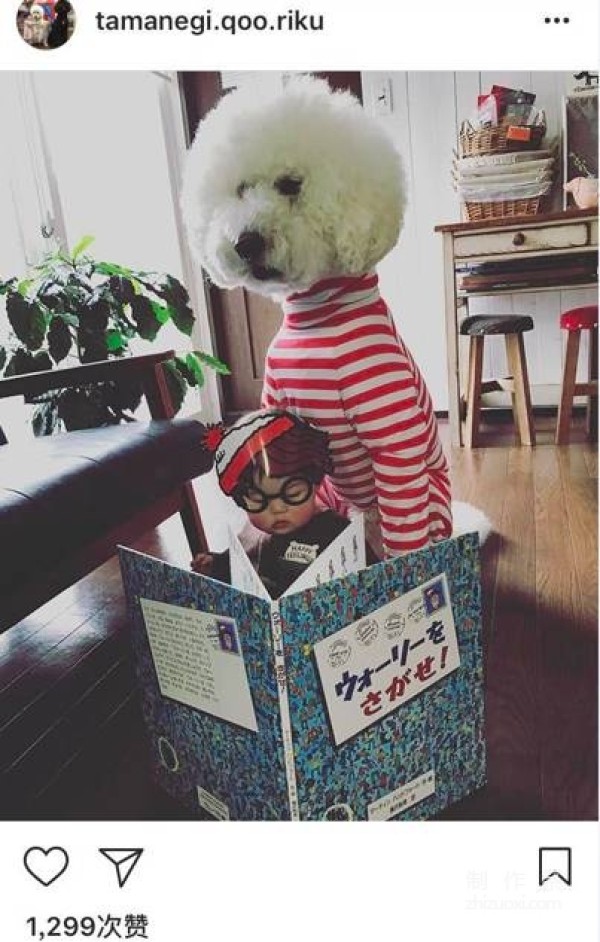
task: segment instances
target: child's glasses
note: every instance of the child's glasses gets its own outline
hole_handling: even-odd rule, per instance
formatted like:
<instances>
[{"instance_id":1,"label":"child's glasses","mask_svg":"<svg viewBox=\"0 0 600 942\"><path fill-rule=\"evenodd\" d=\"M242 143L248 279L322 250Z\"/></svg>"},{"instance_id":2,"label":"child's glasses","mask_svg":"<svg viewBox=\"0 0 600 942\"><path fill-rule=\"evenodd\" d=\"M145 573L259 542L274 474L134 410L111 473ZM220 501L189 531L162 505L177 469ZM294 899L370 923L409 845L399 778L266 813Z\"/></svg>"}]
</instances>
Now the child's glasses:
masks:
<instances>
[{"instance_id":1,"label":"child's glasses","mask_svg":"<svg viewBox=\"0 0 600 942\"><path fill-rule=\"evenodd\" d=\"M249 487L237 497L236 503L249 513L260 513L266 510L272 500L282 500L286 505L293 506L302 505L311 495L313 488L313 483L303 477L295 477L286 480L278 493L268 495L255 485Z\"/></svg>"}]
</instances>

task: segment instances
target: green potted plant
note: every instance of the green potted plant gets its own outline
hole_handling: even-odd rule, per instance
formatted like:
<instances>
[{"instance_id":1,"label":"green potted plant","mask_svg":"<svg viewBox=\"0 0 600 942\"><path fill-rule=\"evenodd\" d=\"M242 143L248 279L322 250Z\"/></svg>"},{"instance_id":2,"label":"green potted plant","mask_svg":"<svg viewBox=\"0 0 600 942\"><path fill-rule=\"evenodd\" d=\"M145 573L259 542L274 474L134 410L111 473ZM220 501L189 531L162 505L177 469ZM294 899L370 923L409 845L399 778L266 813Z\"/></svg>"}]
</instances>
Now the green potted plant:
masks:
<instances>
[{"instance_id":1,"label":"green potted plant","mask_svg":"<svg viewBox=\"0 0 600 942\"><path fill-rule=\"evenodd\" d=\"M128 355L130 340L137 338L152 342L166 323L171 322L184 336L191 336L194 320L186 288L172 275L133 270L120 265L96 260L86 253L94 238L86 236L75 247L70 255L60 251L50 253L22 279L15 277L0 282L0 295L4 296L8 327L8 340L0 345L0 374L6 377L51 369L58 365L84 364ZM56 391L34 399L33 429L36 435L49 434L58 427L74 430L131 421L143 395L137 383L107 382L91 387ZM197 350L176 356L165 364L167 381L175 410L179 410L189 388L203 386L205 367L227 375L230 370L219 360Z\"/></svg>"}]
</instances>

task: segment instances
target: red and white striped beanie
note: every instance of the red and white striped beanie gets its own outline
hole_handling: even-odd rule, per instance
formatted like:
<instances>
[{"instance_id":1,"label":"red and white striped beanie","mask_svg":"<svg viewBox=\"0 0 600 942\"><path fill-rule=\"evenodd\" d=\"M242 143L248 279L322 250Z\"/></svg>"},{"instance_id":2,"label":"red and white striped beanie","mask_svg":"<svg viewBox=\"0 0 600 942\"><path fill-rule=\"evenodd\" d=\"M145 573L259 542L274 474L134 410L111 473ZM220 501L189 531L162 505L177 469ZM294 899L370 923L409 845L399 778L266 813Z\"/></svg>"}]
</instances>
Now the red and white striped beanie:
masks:
<instances>
[{"instance_id":1,"label":"red and white striped beanie","mask_svg":"<svg viewBox=\"0 0 600 942\"><path fill-rule=\"evenodd\" d=\"M239 483L240 477L253 461L258 453L262 451L271 443L291 429L300 420L292 414L281 410L272 409L258 411L244 416L224 432L215 452L215 465L221 489L229 496Z\"/></svg>"}]
</instances>

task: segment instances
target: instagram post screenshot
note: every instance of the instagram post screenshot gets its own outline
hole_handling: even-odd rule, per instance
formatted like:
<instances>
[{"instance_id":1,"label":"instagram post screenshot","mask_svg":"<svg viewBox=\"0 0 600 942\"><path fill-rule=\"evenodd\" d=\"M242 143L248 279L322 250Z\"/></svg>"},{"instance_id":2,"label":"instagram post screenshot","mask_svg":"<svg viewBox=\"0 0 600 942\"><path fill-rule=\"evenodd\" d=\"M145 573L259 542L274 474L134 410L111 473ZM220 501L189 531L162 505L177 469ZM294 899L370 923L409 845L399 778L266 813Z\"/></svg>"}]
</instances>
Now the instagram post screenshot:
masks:
<instances>
[{"instance_id":1,"label":"instagram post screenshot","mask_svg":"<svg viewBox=\"0 0 600 942\"><path fill-rule=\"evenodd\" d=\"M227 0L210 4L3 0L0 12L0 881L0 938L15 942L50 939L226 940L436 938L590 940L598 937L598 11L587 1L482 8L466 1L411 10L385 4Z\"/></svg>"}]
</instances>

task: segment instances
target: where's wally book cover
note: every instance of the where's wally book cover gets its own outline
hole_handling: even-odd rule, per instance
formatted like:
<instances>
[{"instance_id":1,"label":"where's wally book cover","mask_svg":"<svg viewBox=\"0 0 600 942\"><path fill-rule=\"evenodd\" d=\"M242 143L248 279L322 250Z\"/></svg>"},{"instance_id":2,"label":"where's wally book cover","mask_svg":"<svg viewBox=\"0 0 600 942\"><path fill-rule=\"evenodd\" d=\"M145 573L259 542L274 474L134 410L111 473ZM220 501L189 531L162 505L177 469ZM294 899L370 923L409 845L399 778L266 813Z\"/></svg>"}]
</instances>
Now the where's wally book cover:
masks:
<instances>
[{"instance_id":1,"label":"where's wally book cover","mask_svg":"<svg viewBox=\"0 0 600 942\"><path fill-rule=\"evenodd\" d=\"M363 518L356 519L278 600L271 600L238 541L231 537L232 586L121 547L119 551L144 714L157 783L200 818L229 820L420 820L429 818L485 784L479 540L474 532L365 569Z\"/></svg>"}]
</instances>

